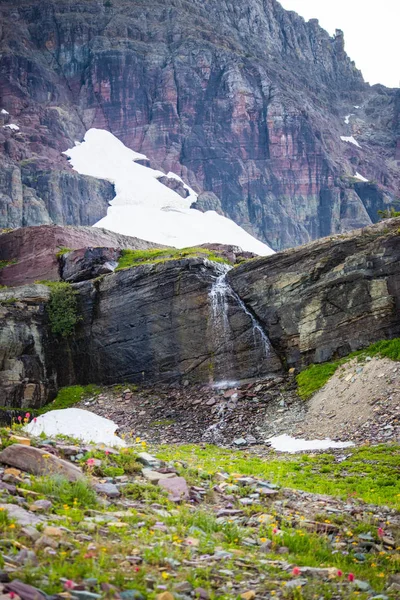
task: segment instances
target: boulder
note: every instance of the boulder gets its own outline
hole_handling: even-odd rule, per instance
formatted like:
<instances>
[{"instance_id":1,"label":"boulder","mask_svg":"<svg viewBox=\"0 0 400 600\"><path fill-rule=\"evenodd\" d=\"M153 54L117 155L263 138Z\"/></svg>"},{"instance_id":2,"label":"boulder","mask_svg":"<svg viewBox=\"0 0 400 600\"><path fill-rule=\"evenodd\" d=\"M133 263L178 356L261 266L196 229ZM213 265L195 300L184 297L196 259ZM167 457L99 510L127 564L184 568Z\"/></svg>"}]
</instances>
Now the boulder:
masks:
<instances>
[{"instance_id":1,"label":"boulder","mask_svg":"<svg viewBox=\"0 0 400 600\"><path fill-rule=\"evenodd\" d=\"M179 502L189 500L189 492L186 481L183 477L178 477L174 476L176 477L165 479L161 479L159 482L159 486L167 490L169 499L174 502Z\"/></svg>"},{"instance_id":2,"label":"boulder","mask_svg":"<svg viewBox=\"0 0 400 600\"><path fill-rule=\"evenodd\" d=\"M85 478L80 468L41 449L17 444L13 444L5 448L0 454L0 462L9 465L16 467L26 472L36 475L43 475L50 476L55 475L62 476L70 481L74 481Z\"/></svg>"},{"instance_id":3,"label":"boulder","mask_svg":"<svg viewBox=\"0 0 400 600\"><path fill-rule=\"evenodd\" d=\"M96 247L97 248L83 248L65 253L61 258L61 275L64 280L71 283L92 279L105 274L113 272L117 266L121 253L121 249Z\"/></svg>"}]
</instances>

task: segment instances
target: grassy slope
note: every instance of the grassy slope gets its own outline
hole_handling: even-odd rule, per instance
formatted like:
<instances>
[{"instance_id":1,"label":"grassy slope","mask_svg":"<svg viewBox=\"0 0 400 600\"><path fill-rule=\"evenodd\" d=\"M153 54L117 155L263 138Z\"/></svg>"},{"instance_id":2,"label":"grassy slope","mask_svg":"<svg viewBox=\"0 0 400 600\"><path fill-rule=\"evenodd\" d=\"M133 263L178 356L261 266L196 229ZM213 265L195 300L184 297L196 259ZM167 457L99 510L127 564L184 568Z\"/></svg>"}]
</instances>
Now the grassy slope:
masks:
<instances>
[{"instance_id":1,"label":"grassy slope","mask_svg":"<svg viewBox=\"0 0 400 600\"><path fill-rule=\"evenodd\" d=\"M117 271L122 269L134 267L143 264L156 264L174 260L180 260L186 258L201 257L206 258L212 261L222 263L228 263L225 259L217 255L211 251L203 248L197 248L176 249L161 249L139 250L123 250L118 264Z\"/></svg>"},{"instance_id":2,"label":"grassy slope","mask_svg":"<svg viewBox=\"0 0 400 600\"><path fill-rule=\"evenodd\" d=\"M384 589L390 574L400 569L399 555L385 552L368 554L362 563L349 553L334 552L328 536L306 531L301 524L302 515L294 511L298 523L275 512L271 514L267 500L244 509L247 518L254 514L257 524L245 527L229 518L218 519L213 509L214 499L213 487L218 483L216 473L224 470L232 474L232 483L239 473L270 477L285 484L318 491L331 489L346 496L358 495L370 499L367 490L360 482L368 461L375 463L364 482L376 486L376 494L370 497L379 503L398 503L398 488L379 480L383 476L394 479L399 463L399 447L365 448L354 452L345 465L334 466L330 456L262 459L250 455L211 447L173 447L154 449L160 457L175 461L178 472L191 483L202 486L208 491L205 501L197 506L171 504L161 489L150 484L138 482L128 484L123 492L127 500L136 502L136 507L113 515L113 506L106 508L99 506L89 486L83 483L71 484L57 478L38 478L31 476L31 485L19 484L20 489L26 488L27 499L34 493L53 502L49 517L57 527L64 526L71 532L62 534L60 547L52 554L36 549L39 565L18 565L13 576L38 587L49 593L60 593L63 588L61 577L80 583L89 577L97 580L91 591L101 591L97 586L103 581L124 589L135 589L151 600L162 592L158 585L172 591L177 583L184 582L207 589L211 599L227 599L238 598L238 594L225 591L232 585L241 593L254 587L270 595L288 599L341 598L363 600L370 597L336 576L330 582L311 578L303 591L285 589L285 583L293 578L290 570L284 571L271 561L282 559L292 565L323 566L339 569L371 584L377 592ZM138 440L135 448L124 451L118 456L106 456L99 450L85 454L81 462L84 466L88 457L100 458L102 462L95 474L106 477L110 469L122 469L128 476L137 471L136 453L143 448ZM375 539L377 526L371 513L371 522L364 523L339 515L329 517L341 528L335 539L347 541L370 530ZM20 528L7 518L4 511L0 511L0 534L11 555L18 554L19 544L30 545ZM198 555L212 554L218 549L230 552L231 556L220 562L198 561ZM333 473L326 470L327 466L340 471L340 488L334 488L332 482ZM260 551L259 543L272 539L271 549L267 553ZM139 564L127 561L126 556L140 556ZM285 546L289 551L283 558L279 553L280 546ZM354 474L353 480L344 476L346 470ZM248 545L249 536L255 540L255 545ZM4 429L1 433L2 440L8 436ZM273 534L276 527L281 531L279 535ZM270 518L258 517L270 513ZM327 517L321 513L321 523Z\"/></svg>"},{"instance_id":3,"label":"grassy slope","mask_svg":"<svg viewBox=\"0 0 400 600\"><path fill-rule=\"evenodd\" d=\"M400 361L400 338L396 338L391 340L383 340L373 344L366 349L355 352L334 362L325 363L312 365L297 376L298 390L299 395L304 399L308 398L325 385L339 367L354 358L364 361L367 356L372 357L377 356L386 357L395 361Z\"/></svg>"}]
</instances>

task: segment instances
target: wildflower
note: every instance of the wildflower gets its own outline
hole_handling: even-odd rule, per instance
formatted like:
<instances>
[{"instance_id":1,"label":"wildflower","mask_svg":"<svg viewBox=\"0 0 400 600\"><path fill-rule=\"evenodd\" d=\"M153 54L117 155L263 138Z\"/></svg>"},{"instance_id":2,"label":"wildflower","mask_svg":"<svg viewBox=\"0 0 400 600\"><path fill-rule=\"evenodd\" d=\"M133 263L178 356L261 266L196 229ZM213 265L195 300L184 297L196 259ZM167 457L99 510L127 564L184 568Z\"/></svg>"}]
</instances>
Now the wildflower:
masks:
<instances>
[{"instance_id":1,"label":"wildflower","mask_svg":"<svg viewBox=\"0 0 400 600\"><path fill-rule=\"evenodd\" d=\"M87 458L86 464L89 466L94 466L95 462L95 459L93 458L89 458L88 460Z\"/></svg>"},{"instance_id":2,"label":"wildflower","mask_svg":"<svg viewBox=\"0 0 400 600\"><path fill-rule=\"evenodd\" d=\"M33 422L36 423L37 421L37 417L34 417Z\"/></svg>"},{"instance_id":3,"label":"wildflower","mask_svg":"<svg viewBox=\"0 0 400 600\"><path fill-rule=\"evenodd\" d=\"M73 589L75 586L74 582L72 580L68 580L64 582L64 588L67 590Z\"/></svg>"},{"instance_id":4,"label":"wildflower","mask_svg":"<svg viewBox=\"0 0 400 600\"><path fill-rule=\"evenodd\" d=\"M166 580L167 579L169 578L169 573L165 572L164 570L161 574L162 578Z\"/></svg>"},{"instance_id":5,"label":"wildflower","mask_svg":"<svg viewBox=\"0 0 400 600\"><path fill-rule=\"evenodd\" d=\"M110 453L110 451L109 450L105 450L105 454L108 456Z\"/></svg>"},{"instance_id":6,"label":"wildflower","mask_svg":"<svg viewBox=\"0 0 400 600\"><path fill-rule=\"evenodd\" d=\"M347 578L349 582L353 582L355 578L355 577L353 573L349 573Z\"/></svg>"},{"instance_id":7,"label":"wildflower","mask_svg":"<svg viewBox=\"0 0 400 600\"><path fill-rule=\"evenodd\" d=\"M9 525L9 527L10 529L14 529L15 527L15 523L14 525L13 523Z\"/></svg>"},{"instance_id":8,"label":"wildflower","mask_svg":"<svg viewBox=\"0 0 400 600\"><path fill-rule=\"evenodd\" d=\"M63 507L64 510L68 511L69 510L69 506L66 504L64 504Z\"/></svg>"},{"instance_id":9,"label":"wildflower","mask_svg":"<svg viewBox=\"0 0 400 600\"><path fill-rule=\"evenodd\" d=\"M297 567L294 567L292 571L292 575L295 576L299 576L301 574L301 570Z\"/></svg>"},{"instance_id":10,"label":"wildflower","mask_svg":"<svg viewBox=\"0 0 400 600\"><path fill-rule=\"evenodd\" d=\"M339 569L337 572L337 576L340 577L344 576L343 575L343 572Z\"/></svg>"},{"instance_id":11,"label":"wildflower","mask_svg":"<svg viewBox=\"0 0 400 600\"><path fill-rule=\"evenodd\" d=\"M377 534L379 538L380 538L384 537L385 533L383 529L384 528L379 527L377 531Z\"/></svg>"},{"instance_id":12,"label":"wildflower","mask_svg":"<svg viewBox=\"0 0 400 600\"><path fill-rule=\"evenodd\" d=\"M277 534L279 530L275 527L276 528L273 528L272 532L273 534Z\"/></svg>"},{"instance_id":13,"label":"wildflower","mask_svg":"<svg viewBox=\"0 0 400 600\"><path fill-rule=\"evenodd\" d=\"M135 441L136 443L140 443L141 442L141 438L140 437L136 437Z\"/></svg>"},{"instance_id":14,"label":"wildflower","mask_svg":"<svg viewBox=\"0 0 400 600\"><path fill-rule=\"evenodd\" d=\"M10 598L11 600L12 598L12 600L16 598L17 596L18 595L14 592L12 591L8 594Z\"/></svg>"},{"instance_id":15,"label":"wildflower","mask_svg":"<svg viewBox=\"0 0 400 600\"><path fill-rule=\"evenodd\" d=\"M18 420L20 424L22 420L22 416L18 416Z\"/></svg>"},{"instance_id":16,"label":"wildflower","mask_svg":"<svg viewBox=\"0 0 400 600\"><path fill-rule=\"evenodd\" d=\"M265 543L267 540L267 538L263 537L261 539L260 537L260 542L263 543Z\"/></svg>"},{"instance_id":17,"label":"wildflower","mask_svg":"<svg viewBox=\"0 0 400 600\"><path fill-rule=\"evenodd\" d=\"M25 415L25 419L29 419L31 415L30 414L28 411Z\"/></svg>"}]
</instances>

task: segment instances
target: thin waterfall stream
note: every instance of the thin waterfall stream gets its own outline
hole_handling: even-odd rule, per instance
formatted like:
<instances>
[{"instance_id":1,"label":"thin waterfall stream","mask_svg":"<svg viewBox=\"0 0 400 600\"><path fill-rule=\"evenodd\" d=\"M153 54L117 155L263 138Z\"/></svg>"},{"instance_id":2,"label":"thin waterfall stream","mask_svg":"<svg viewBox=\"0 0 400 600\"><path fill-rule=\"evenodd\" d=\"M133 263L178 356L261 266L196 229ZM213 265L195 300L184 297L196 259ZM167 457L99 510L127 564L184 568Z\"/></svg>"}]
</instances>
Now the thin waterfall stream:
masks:
<instances>
[{"instance_id":1,"label":"thin waterfall stream","mask_svg":"<svg viewBox=\"0 0 400 600\"><path fill-rule=\"evenodd\" d=\"M212 321L216 338L225 349L227 351L233 351L233 342L228 313L230 304L232 304L232 300L250 320L252 328L254 348L262 347L264 356L268 357L270 353L271 347L270 341L260 325L241 299L231 287L227 279L227 274L232 267L225 265L220 265L221 273L215 280L209 293ZM202 439L205 441L217 444L223 442L223 434L229 413L236 407L236 398L234 394L229 400L221 404L216 415L218 421L209 427L203 434ZM215 384L215 387L224 387L224 381Z\"/></svg>"}]
</instances>

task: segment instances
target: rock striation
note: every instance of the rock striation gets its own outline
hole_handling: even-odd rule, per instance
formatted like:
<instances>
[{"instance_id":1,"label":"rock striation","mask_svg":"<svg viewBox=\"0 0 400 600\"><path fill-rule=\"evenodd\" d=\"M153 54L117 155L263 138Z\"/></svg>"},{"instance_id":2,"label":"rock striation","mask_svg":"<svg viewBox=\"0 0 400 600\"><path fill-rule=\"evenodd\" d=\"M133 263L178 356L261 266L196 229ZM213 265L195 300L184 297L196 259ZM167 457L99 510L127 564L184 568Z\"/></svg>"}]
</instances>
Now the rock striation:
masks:
<instances>
[{"instance_id":1,"label":"rock striation","mask_svg":"<svg viewBox=\"0 0 400 600\"><path fill-rule=\"evenodd\" d=\"M331 37L313 20L306 22L293 12L285 11L276 0L218 1L182 0L126 1L75 0L71 2L17 0L1 4L0 105L0 228L55 223L62 225L91 225L104 216L113 193L112 184L73 173L61 152L72 146L91 126L109 130L131 148L148 156L153 167L177 173L200 194L199 209L213 206L277 250L378 221L377 211L391 204L400 190L398 162L400 91L367 84L345 52L342 31ZM165 178L166 185L178 185Z\"/></svg>"},{"instance_id":2,"label":"rock striation","mask_svg":"<svg viewBox=\"0 0 400 600\"><path fill-rule=\"evenodd\" d=\"M217 384L280 374L288 367L297 368L343 356L379 340L400 336L400 219L391 219L367 228L327 238L265 258L251 258L232 267L200 257L160 261L114 271L112 265L122 250L108 247L78 249L59 257L59 276L70 280L77 299L78 321L72 336L63 338L53 333L46 309L51 293L47 286L36 284L0 289L0 393L5 406L19 407L40 406L52 398L59 387L72 384L165 383L185 382ZM238 257L237 249L228 246L224 255ZM42 228L31 228L39 234ZM19 230L8 236L19 236Z\"/></svg>"},{"instance_id":3,"label":"rock striation","mask_svg":"<svg viewBox=\"0 0 400 600\"><path fill-rule=\"evenodd\" d=\"M287 250L272 256L268 260L256 259L235 268L228 276L231 286L255 314L262 325L278 355L291 367L301 367L314 362L318 363L343 356L379 340L400 336L400 262L400 219L390 219L371 227L314 242L294 250Z\"/></svg>"}]
</instances>

